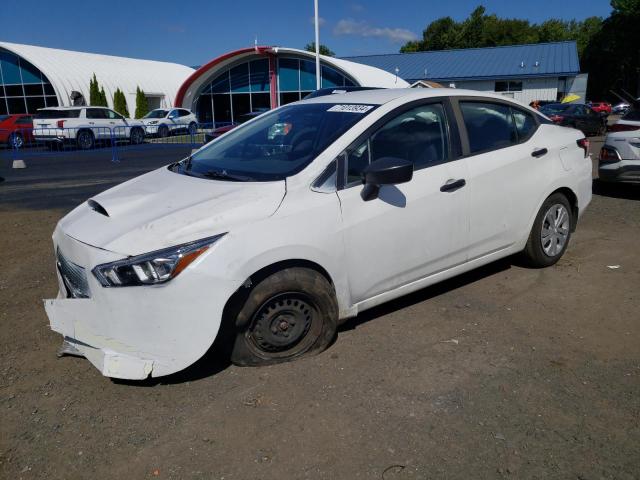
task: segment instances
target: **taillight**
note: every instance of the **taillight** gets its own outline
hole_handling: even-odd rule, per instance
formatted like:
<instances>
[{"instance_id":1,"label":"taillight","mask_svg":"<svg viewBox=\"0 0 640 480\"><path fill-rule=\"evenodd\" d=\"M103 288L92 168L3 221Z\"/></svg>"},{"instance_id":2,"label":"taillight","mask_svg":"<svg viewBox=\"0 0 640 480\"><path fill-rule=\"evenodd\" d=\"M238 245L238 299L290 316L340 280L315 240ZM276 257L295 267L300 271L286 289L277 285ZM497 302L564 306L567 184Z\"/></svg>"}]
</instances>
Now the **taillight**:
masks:
<instances>
[{"instance_id":1,"label":"taillight","mask_svg":"<svg viewBox=\"0 0 640 480\"><path fill-rule=\"evenodd\" d=\"M557 123L562 122L564 119L564 117L560 115L552 115L549 117L553 122Z\"/></svg>"},{"instance_id":2,"label":"taillight","mask_svg":"<svg viewBox=\"0 0 640 480\"><path fill-rule=\"evenodd\" d=\"M65 128L64 127L65 120L58 120L57 123L57 127L63 129L61 128Z\"/></svg>"},{"instance_id":3,"label":"taillight","mask_svg":"<svg viewBox=\"0 0 640 480\"><path fill-rule=\"evenodd\" d=\"M583 138L578 140L577 141L577 145L583 149L584 151L584 157L587 158L588 156L590 146L590 142L587 138Z\"/></svg>"},{"instance_id":4,"label":"taillight","mask_svg":"<svg viewBox=\"0 0 640 480\"><path fill-rule=\"evenodd\" d=\"M611 163L616 163L621 160L619 155L616 149L612 147L604 146L601 148L599 162L600 164Z\"/></svg>"},{"instance_id":5,"label":"taillight","mask_svg":"<svg viewBox=\"0 0 640 480\"><path fill-rule=\"evenodd\" d=\"M623 124L617 123L615 124L610 126L609 129L610 132L616 132L631 131L640 130L640 125Z\"/></svg>"}]
</instances>

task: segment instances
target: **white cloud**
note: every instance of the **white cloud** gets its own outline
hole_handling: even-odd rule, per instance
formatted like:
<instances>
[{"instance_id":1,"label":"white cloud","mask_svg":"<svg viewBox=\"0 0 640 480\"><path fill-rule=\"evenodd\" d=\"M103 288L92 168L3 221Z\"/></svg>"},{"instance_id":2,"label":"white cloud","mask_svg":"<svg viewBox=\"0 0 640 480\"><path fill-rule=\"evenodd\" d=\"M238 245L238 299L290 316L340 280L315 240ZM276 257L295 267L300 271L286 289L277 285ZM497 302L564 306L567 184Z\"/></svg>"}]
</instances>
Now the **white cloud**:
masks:
<instances>
[{"instance_id":1,"label":"white cloud","mask_svg":"<svg viewBox=\"0 0 640 480\"><path fill-rule=\"evenodd\" d=\"M360 13L364 11L365 9L365 8L362 4L356 3L352 3L350 6L353 12Z\"/></svg>"},{"instance_id":2,"label":"white cloud","mask_svg":"<svg viewBox=\"0 0 640 480\"><path fill-rule=\"evenodd\" d=\"M390 41L399 43L418 39L417 35L409 30L400 28L378 27L374 27L363 21L357 21L349 19L341 19L336 25L333 30L334 35L353 35L365 37L373 37L386 38Z\"/></svg>"},{"instance_id":3,"label":"white cloud","mask_svg":"<svg viewBox=\"0 0 640 480\"><path fill-rule=\"evenodd\" d=\"M326 20L322 17L318 17L318 22L320 27L324 26L326 22ZM315 24L314 17L310 17L309 20L309 22L313 25Z\"/></svg>"}]
</instances>

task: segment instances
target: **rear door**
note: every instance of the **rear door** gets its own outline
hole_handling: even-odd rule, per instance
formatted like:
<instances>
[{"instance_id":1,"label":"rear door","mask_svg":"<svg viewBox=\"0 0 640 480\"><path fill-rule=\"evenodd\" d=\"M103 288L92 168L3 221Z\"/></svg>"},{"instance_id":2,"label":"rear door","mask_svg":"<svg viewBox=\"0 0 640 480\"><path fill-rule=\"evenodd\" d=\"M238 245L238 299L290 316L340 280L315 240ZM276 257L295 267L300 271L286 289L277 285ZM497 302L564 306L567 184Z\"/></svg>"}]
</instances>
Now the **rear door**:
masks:
<instances>
[{"instance_id":1,"label":"rear door","mask_svg":"<svg viewBox=\"0 0 640 480\"><path fill-rule=\"evenodd\" d=\"M465 262L468 237L468 212L467 191L464 187L465 163L459 159L459 138L454 124L451 129L449 120L453 115L447 100L439 100L403 106L386 116L359 139L342 156L338 176L346 258L352 301L357 303ZM378 197L369 201L362 200L361 173L366 166L377 159L390 156L412 161L414 165L413 179L409 183L381 186Z\"/></svg>"},{"instance_id":2,"label":"rear door","mask_svg":"<svg viewBox=\"0 0 640 480\"><path fill-rule=\"evenodd\" d=\"M541 186L546 185L546 173L541 159L550 153L542 138L536 135L538 121L532 113L498 100L477 98L456 99L456 111L459 119L468 178L467 183L470 208L470 242L468 254L470 261L508 248L521 239L523 230L528 221L530 213L537 203Z\"/></svg>"},{"instance_id":3,"label":"rear door","mask_svg":"<svg viewBox=\"0 0 640 480\"><path fill-rule=\"evenodd\" d=\"M109 124L105 108L86 108L85 112L87 125L88 124L93 132L95 139L101 139L105 140L111 138L112 126Z\"/></svg>"}]
</instances>

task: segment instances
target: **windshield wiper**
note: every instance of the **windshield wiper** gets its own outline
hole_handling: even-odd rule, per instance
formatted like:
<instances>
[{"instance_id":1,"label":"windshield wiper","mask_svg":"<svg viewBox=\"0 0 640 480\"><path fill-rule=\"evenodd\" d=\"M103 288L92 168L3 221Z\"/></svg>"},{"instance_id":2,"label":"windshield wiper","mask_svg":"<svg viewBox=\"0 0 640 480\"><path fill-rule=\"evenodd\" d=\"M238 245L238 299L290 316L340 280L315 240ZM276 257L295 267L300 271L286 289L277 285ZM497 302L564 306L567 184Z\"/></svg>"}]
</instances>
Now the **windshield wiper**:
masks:
<instances>
[{"instance_id":1,"label":"windshield wiper","mask_svg":"<svg viewBox=\"0 0 640 480\"><path fill-rule=\"evenodd\" d=\"M210 170L201 174L201 175L207 178L227 180L238 181L251 181L254 180L250 177L238 175L230 174L224 170L220 171L216 170Z\"/></svg>"}]
</instances>

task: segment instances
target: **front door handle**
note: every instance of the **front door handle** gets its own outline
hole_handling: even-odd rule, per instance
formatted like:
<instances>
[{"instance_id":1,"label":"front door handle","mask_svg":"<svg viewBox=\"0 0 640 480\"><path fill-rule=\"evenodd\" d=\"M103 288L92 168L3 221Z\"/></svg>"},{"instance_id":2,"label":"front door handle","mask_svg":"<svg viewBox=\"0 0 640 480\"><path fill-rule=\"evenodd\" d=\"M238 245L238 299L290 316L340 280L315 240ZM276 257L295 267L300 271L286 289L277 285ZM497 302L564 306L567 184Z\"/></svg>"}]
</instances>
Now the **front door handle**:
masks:
<instances>
[{"instance_id":1,"label":"front door handle","mask_svg":"<svg viewBox=\"0 0 640 480\"><path fill-rule=\"evenodd\" d=\"M461 188L465 186L467 184L466 183L465 179L459 179L455 180L453 179L449 179L445 184L440 187L440 191L443 192L452 192Z\"/></svg>"},{"instance_id":2,"label":"front door handle","mask_svg":"<svg viewBox=\"0 0 640 480\"><path fill-rule=\"evenodd\" d=\"M545 155L548 153L548 149L546 148L540 148L542 149L537 149L532 152L531 155L534 157L540 157Z\"/></svg>"}]
</instances>

